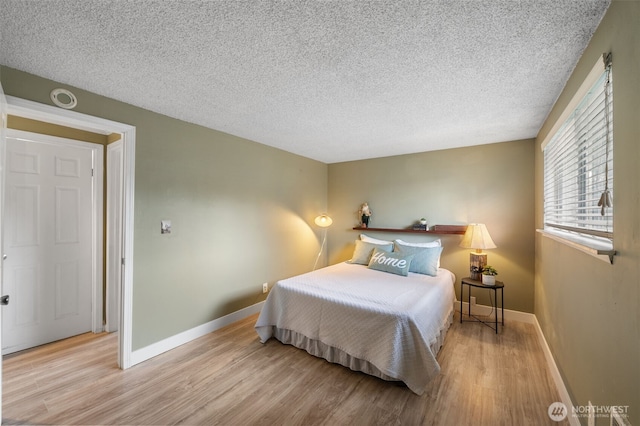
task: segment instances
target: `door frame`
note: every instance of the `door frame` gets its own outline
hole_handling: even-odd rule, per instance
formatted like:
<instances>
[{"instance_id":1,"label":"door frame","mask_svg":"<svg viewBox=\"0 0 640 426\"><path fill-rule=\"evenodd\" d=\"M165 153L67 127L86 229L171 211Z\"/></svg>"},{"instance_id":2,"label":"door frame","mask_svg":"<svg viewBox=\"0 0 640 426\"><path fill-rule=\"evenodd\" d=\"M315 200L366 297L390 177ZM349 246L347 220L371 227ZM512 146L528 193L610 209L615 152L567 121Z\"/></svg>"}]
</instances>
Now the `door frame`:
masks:
<instances>
[{"instance_id":1,"label":"door frame","mask_svg":"<svg viewBox=\"0 0 640 426\"><path fill-rule=\"evenodd\" d=\"M5 161L6 156L5 151L6 142L7 112L8 108L6 99L2 85L0 83L0 295L2 295L3 287L2 282L2 278L4 270L2 265L4 249L3 244L3 236L2 232L3 228L4 208L4 183ZM0 355L0 423L2 420L2 363L2 358ZM0 347L1 349L2 335L2 316L0 313Z\"/></svg>"},{"instance_id":2,"label":"door frame","mask_svg":"<svg viewBox=\"0 0 640 426\"><path fill-rule=\"evenodd\" d=\"M134 203L135 157L136 128L134 126L47 105L10 96L6 96L8 114L46 122L107 135L114 133L120 133L123 144L122 214L121 221L123 230L122 235L122 258L120 259L122 271L122 286L120 290L120 318L118 342L118 364L120 368L125 369L131 367L132 339L132 314L133 280Z\"/></svg>"},{"instance_id":3,"label":"door frame","mask_svg":"<svg viewBox=\"0 0 640 426\"><path fill-rule=\"evenodd\" d=\"M117 332L120 320L119 313L120 306L118 302L120 290L122 283L122 198L123 142L121 139L106 145L107 169L106 173L107 179L106 208L106 261L105 274L106 278L105 307L105 332Z\"/></svg>"},{"instance_id":4,"label":"door frame","mask_svg":"<svg viewBox=\"0 0 640 426\"><path fill-rule=\"evenodd\" d=\"M92 251L91 262L91 332L96 333L104 331L103 320L103 278L104 274L103 255L103 239L104 233L103 216L104 160L104 146L99 144L73 140L45 134L38 134L27 131L12 129L6 129L5 138L20 139L37 144L54 146L78 148L91 151L91 158L93 173L93 178L91 182L91 247ZM3 348L2 355L26 349L31 346L18 345L13 347L6 353ZM3 175L3 180L7 178Z\"/></svg>"}]
</instances>

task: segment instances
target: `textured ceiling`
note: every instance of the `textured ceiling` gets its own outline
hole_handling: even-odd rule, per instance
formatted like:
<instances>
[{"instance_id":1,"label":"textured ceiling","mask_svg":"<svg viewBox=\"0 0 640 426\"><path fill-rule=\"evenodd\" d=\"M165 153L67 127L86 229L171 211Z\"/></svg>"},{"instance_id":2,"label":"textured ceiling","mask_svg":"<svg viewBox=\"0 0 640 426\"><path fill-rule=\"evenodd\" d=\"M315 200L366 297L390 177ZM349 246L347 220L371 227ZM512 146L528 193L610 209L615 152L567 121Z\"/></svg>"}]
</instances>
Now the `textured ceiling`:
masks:
<instances>
[{"instance_id":1,"label":"textured ceiling","mask_svg":"<svg viewBox=\"0 0 640 426\"><path fill-rule=\"evenodd\" d=\"M0 63L160 113L242 137L328 163L522 139L535 136L609 5L609 0L571 0L285 1L141 1L71 0L50 1L3 0L0 9Z\"/></svg>"}]
</instances>

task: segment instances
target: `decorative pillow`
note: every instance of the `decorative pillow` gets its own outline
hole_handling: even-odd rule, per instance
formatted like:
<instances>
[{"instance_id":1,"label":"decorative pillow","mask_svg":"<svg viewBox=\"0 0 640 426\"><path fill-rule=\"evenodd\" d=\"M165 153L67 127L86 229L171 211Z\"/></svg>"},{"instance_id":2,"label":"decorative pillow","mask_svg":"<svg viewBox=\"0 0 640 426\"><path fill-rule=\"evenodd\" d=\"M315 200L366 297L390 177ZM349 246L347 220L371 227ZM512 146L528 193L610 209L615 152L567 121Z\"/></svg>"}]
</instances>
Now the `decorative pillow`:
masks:
<instances>
[{"instance_id":1,"label":"decorative pillow","mask_svg":"<svg viewBox=\"0 0 640 426\"><path fill-rule=\"evenodd\" d=\"M413 255L413 259L411 263L409 271L432 276L436 276L439 264L440 255L443 249L443 246L431 247L421 247L407 246L396 243L394 251L402 255Z\"/></svg>"},{"instance_id":2,"label":"decorative pillow","mask_svg":"<svg viewBox=\"0 0 640 426\"><path fill-rule=\"evenodd\" d=\"M360 234L360 239L363 241L375 244L393 244L393 242L391 241L382 240L370 237L364 234Z\"/></svg>"},{"instance_id":3,"label":"decorative pillow","mask_svg":"<svg viewBox=\"0 0 640 426\"><path fill-rule=\"evenodd\" d=\"M368 265L368 268L372 269L404 276L407 276L414 256L412 255L405 255L393 252L388 252L375 248Z\"/></svg>"},{"instance_id":4,"label":"decorative pillow","mask_svg":"<svg viewBox=\"0 0 640 426\"><path fill-rule=\"evenodd\" d=\"M373 251L377 248L382 250L386 252L391 252L393 249L393 245L392 243L381 245L383 244L377 244L366 242L359 240L355 240L355 249L350 263L368 265Z\"/></svg>"},{"instance_id":5,"label":"decorative pillow","mask_svg":"<svg viewBox=\"0 0 640 426\"><path fill-rule=\"evenodd\" d=\"M427 248L432 247L438 247L442 246L440 238L430 242L420 243L414 243L406 242L402 240L396 238L395 242L397 247L397 245L401 245L409 247L423 247ZM437 264L437 268L441 267L440 266L440 258L438 258ZM398 251L398 249L399 248L395 248L395 251Z\"/></svg>"}]
</instances>

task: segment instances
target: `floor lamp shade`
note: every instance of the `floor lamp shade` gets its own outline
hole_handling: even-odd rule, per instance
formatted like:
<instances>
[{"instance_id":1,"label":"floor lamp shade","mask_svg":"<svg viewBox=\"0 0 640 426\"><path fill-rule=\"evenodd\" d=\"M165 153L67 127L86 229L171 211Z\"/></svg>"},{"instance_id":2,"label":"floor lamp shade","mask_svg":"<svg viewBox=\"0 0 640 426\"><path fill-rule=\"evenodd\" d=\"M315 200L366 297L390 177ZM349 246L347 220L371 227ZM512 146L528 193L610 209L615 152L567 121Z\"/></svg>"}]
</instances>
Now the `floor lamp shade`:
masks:
<instances>
[{"instance_id":1,"label":"floor lamp shade","mask_svg":"<svg viewBox=\"0 0 640 426\"><path fill-rule=\"evenodd\" d=\"M328 215L324 214L321 215L316 217L314 221L317 226L322 227L327 227L331 225L333 221L332 220Z\"/></svg>"},{"instance_id":2,"label":"floor lamp shade","mask_svg":"<svg viewBox=\"0 0 640 426\"><path fill-rule=\"evenodd\" d=\"M326 243L327 233L327 228L333 223L332 218L325 214L323 214L316 217L314 221L316 225L324 229L324 234L322 244L314 265L313 270L315 270L319 259L324 249Z\"/></svg>"}]
</instances>

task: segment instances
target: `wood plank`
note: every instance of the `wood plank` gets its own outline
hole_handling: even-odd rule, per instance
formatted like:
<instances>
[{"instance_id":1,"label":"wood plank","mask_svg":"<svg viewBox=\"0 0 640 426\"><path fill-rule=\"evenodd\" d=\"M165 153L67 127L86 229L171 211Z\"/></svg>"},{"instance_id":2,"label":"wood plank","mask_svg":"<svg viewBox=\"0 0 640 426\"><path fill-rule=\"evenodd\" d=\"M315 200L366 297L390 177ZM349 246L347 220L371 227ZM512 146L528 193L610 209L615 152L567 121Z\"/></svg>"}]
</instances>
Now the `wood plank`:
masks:
<instances>
[{"instance_id":1,"label":"wood plank","mask_svg":"<svg viewBox=\"0 0 640 426\"><path fill-rule=\"evenodd\" d=\"M418 230L410 228L389 228L357 227L353 227L352 230L375 232L400 233L430 234L457 234L462 235L465 233L467 226L465 225L434 225L431 229L425 230Z\"/></svg>"},{"instance_id":2,"label":"wood plank","mask_svg":"<svg viewBox=\"0 0 640 426\"><path fill-rule=\"evenodd\" d=\"M559 400L533 325L508 321L499 334L481 324L453 322L438 357L442 371L429 385L424 395L417 396L402 384L384 381L311 356L304 351L272 340L261 345L253 328L257 317L250 317L124 371L116 367L117 336L87 334L5 357L3 424L317 424L549 424L548 405Z\"/></svg>"}]
</instances>

